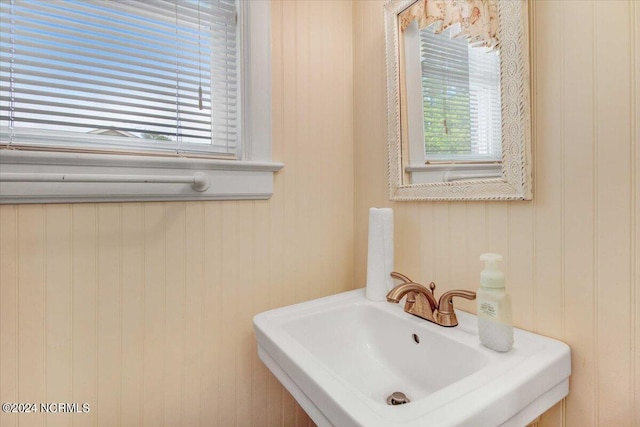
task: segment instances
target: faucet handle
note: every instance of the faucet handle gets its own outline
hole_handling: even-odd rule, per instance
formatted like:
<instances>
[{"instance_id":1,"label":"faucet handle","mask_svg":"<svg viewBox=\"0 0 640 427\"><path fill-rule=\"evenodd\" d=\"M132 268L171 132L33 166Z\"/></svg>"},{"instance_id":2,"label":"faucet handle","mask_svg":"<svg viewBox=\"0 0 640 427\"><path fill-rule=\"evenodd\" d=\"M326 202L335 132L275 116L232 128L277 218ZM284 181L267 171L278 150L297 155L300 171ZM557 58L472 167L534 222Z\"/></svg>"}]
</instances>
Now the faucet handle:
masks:
<instances>
[{"instance_id":1,"label":"faucet handle","mask_svg":"<svg viewBox=\"0 0 640 427\"><path fill-rule=\"evenodd\" d=\"M473 300L476 298L476 293L472 291L462 290L453 290L444 293L439 300L438 309L438 324L449 327L458 325L457 317L454 310L453 303L453 297L461 297L466 299Z\"/></svg>"},{"instance_id":2,"label":"faucet handle","mask_svg":"<svg viewBox=\"0 0 640 427\"><path fill-rule=\"evenodd\" d=\"M414 283L413 280L402 274L397 272L391 272L390 274L393 279L399 280L405 283Z\"/></svg>"},{"instance_id":3,"label":"faucet handle","mask_svg":"<svg viewBox=\"0 0 640 427\"><path fill-rule=\"evenodd\" d=\"M444 314L453 313L453 297L459 297L471 300L474 300L476 297L476 293L472 291L464 290L452 290L444 293L440 298L438 306L439 312Z\"/></svg>"}]
</instances>

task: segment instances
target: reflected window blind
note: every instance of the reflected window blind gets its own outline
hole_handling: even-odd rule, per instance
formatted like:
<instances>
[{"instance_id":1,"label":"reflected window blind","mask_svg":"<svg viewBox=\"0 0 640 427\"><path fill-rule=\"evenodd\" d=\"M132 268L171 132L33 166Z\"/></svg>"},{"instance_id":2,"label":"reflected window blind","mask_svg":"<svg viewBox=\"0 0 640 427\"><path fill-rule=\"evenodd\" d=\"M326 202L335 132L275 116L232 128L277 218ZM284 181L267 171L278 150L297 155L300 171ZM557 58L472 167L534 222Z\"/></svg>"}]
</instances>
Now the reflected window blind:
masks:
<instances>
[{"instance_id":1,"label":"reflected window blind","mask_svg":"<svg viewBox=\"0 0 640 427\"><path fill-rule=\"evenodd\" d=\"M237 8L235 0L10 0L1 2L1 120L3 144L49 146L76 149L110 149L234 155L239 137L239 76Z\"/></svg>"},{"instance_id":2,"label":"reflected window blind","mask_svg":"<svg viewBox=\"0 0 640 427\"><path fill-rule=\"evenodd\" d=\"M471 47L465 39L450 38L449 30L436 35L431 27L427 27L420 32L425 144L425 153L427 161L501 160L501 136L500 71L499 54L482 47Z\"/></svg>"}]
</instances>

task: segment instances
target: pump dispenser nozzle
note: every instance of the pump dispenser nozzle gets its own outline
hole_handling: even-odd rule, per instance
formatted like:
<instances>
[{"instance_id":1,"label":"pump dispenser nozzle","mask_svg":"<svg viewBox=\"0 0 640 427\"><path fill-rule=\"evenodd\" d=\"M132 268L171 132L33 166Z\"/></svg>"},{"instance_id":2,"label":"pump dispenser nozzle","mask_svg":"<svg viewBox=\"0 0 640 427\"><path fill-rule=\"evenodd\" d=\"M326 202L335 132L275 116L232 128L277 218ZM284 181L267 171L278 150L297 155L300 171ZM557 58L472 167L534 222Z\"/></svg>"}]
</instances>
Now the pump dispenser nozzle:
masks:
<instances>
[{"instance_id":1,"label":"pump dispenser nozzle","mask_svg":"<svg viewBox=\"0 0 640 427\"><path fill-rule=\"evenodd\" d=\"M504 277L503 272L498 269L498 262L503 260L501 254L491 253L485 253L480 256L480 260L485 262L485 269L481 273L481 286L493 288L501 288L505 286Z\"/></svg>"}]
</instances>

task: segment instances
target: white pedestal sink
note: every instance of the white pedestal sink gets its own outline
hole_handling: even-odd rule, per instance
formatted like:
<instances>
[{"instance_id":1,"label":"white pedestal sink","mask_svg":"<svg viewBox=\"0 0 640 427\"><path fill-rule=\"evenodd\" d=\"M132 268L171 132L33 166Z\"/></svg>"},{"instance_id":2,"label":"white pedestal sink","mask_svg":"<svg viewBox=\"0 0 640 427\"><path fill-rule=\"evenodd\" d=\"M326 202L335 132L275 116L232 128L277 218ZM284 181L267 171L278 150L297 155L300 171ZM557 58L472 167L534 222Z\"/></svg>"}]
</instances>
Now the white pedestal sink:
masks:
<instances>
[{"instance_id":1,"label":"white pedestal sink","mask_svg":"<svg viewBox=\"0 0 640 427\"><path fill-rule=\"evenodd\" d=\"M368 301L361 289L257 314L254 320L260 358L300 404L318 426L363 426L367 427L412 426L468 426L472 427L525 426L568 394L568 379L571 372L569 347L562 342L518 329L514 330L515 346L509 353L496 353L479 344L475 316L457 310L459 325L453 328L442 327L405 313L401 304ZM387 397L396 390L403 393L411 400L407 404L392 406L387 404Z\"/></svg>"}]
</instances>

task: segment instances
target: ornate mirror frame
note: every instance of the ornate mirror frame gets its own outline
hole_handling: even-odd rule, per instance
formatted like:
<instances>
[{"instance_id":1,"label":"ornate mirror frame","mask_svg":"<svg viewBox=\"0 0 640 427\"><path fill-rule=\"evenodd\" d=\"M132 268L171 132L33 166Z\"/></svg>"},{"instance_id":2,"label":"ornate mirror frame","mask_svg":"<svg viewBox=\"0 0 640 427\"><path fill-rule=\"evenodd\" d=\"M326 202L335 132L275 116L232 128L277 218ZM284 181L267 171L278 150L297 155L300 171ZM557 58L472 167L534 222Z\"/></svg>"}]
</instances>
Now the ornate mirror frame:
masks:
<instances>
[{"instance_id":1,"label":"ornate mirror frame","mask_svg":"<svg viewBox=\"0 0 640 427\"><path fill-rule=\"evenodd\" d=\"M530 104L529 44L528 33L528 6L526 0L502 0L498 1L500 63L502 150L501 177L420 184L408 184L405 170L407 150L403 150L401 114L401 91L399 39L400 35L398 15L417 0L389 0L385 5L386 56L387 63L388 157L389 188L390 200L399 201L444 200L532 200L532 180Z\"/></svg>"}]
</instances>

